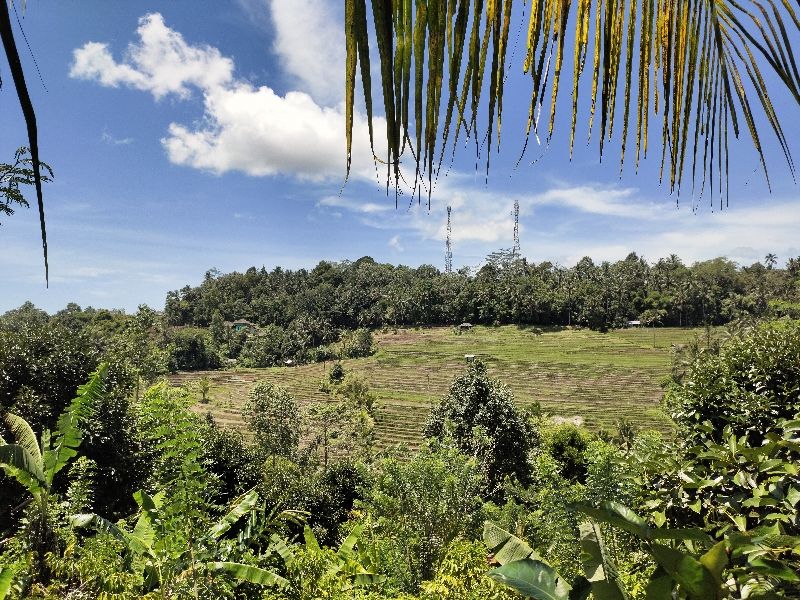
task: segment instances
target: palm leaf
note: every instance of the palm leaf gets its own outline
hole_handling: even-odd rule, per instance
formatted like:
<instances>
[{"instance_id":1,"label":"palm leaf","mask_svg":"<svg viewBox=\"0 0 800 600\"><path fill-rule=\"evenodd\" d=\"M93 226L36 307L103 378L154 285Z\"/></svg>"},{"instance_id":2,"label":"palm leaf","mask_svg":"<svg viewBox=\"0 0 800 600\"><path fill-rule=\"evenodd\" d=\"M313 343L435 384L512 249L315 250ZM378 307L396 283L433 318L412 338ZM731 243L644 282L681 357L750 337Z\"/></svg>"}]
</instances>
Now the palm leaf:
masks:
<instances>
[{"instance_id":1,"label":"palm leaf","mask_svg":"<svg viewBox=\"0 0 800 600\"><path fill-rule=\"evenodd\" d=\"M25 81L24 72L17 49L9 14L7 2L2 2L0 8L0 34L20 105L26 124L37 198L37 202L39 213L43 255L44 259L46 283L49 285L48 251L45 220L42 189L41 164L39 158L37 122L35 113Z\"/></svg>"},{"instance_id":2,"label":"palm leaf","mask_svg":"<svg viewBox=\"0 0 800 600\"><path fill-rule=\"evenodd\" d=\"M744 127L770 185L760 121L766 121L793 176L795 167L773 93L783 90L800 105L800 72L791 46L800 23L791 0L688 0L682 3L669 0L534 0L531 4L522 69L531 76L532 87L525 147L531 134L538 136L539 115L549 102L548 140L554 133L560 100L560 79L566 39L573 39L573 71L569 153L574 145L581 87L588 86L589 133L598 117L600 158L616 130L621 130L620 163L623 167L630 135L636 139L635 165L647 155L651 114L660 116L661 177L679 196L686 174L703 192L708 182L711 196L726 194L729 164L729 127L738 139ZM520 0L415 0L415 9L408 0L384 3L373 0L372 9L387 130L387 186L392 172L397 186L400 160L413 123L417 145L410 145L417 173L427 172L430 193L450 139L454 150L460 131L474 138L478 153L481 138L491 147L485 158L488 170L494 135L500 140L510 20ZM370 38L358 0L346 0L348 162L350 155L357 61L368 68ZM368 118L371 123L372 88L362 71ZM592 56L589 82L583 81L589 52ZM478 132L479 115L486 131ZM409 92L414 64L413 92ZM489 100L481 101L485 89Z\"/></svg>"}]
</instances>

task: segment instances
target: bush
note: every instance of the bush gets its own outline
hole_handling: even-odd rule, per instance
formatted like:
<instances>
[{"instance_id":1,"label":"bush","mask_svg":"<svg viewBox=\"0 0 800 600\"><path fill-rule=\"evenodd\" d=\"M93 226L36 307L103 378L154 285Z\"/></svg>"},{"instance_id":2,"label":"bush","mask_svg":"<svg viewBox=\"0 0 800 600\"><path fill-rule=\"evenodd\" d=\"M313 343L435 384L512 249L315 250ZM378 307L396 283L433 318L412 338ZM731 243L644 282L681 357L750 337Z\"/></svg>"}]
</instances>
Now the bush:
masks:
<instances>
[{"instance_id":1,"label":"bush","mask_svg":"<svg viewBox=\"0 0 800 600\"><path fill-rule=\"evenodd\" d=\"M262 381L256 384L250 394L243 411L244 418L255 435L255 440L262 450L270 455L291 456L295 453L299 445L301 422L301 417L299 409L295 401L285 388L278 386L266 381Z\"/></svg>"},{"instance_id":2,"label":"bush","mask_svg":"<svg viewBox=\"0 0 800 600\"><path fill-rule=\"evenodd\" d=\"M360 328L355 330L346 332L342 335L338 344L338 353L340 358L354 358L367 357L374 353L374 342L372 334L370 330L366 328Z\"/></svg>"},{"instance_id":3,"label":"bush","mask_svg":"<svg viewBox=\"0 0 800 600\"><path fill-rule=\"evenodd\" d=\"M498 381L488 377L485 366L478 360L470 365L465 373L457 377L451 385L448 395L432 411L425 427L424 435L442 440L451 438L463 453L479 457L486 481L485 492L492 497L501 494L503 481L506 477L515 477L523 483L528 481L530 476L528 452L538 444L538 433L530 423L526 413L517 409L510 389Z\"/></svg>"},{"instance_id":4,"label":"bush","mask_svg":"<svg viewBox=\"0 0 800 600\"><path fill-rule=\"evenodd\" d=\"M184 371L214 369L218 368L221 363L210 334L205 329L191 328L174 329L169 335L170 361L171 371Z\"/></svg>"},{"instance_id":5,"label":"bush","mask_svg":"<svg viewBox=\"0 0 800 600\"><path fill-rule=\"evenodd\" d=\"M723 345L718 356L702 352L696 357L682 383L674 385L667 393L666 402L673 418L693 442L708 438L720 443L726 426L737 437L749 435L752 443L758 444L763 432L769 429L779 418L792 419L800 410L800 323L793 321L779 321L760 326L743 337ZM707 423L709 427L697 427Z\"/></svg>"},{"instance_id":6,"label":"bush","mask_svg":"<svg viewBox=\"0 0 800 600\"><path fill-rule=\"evenodd\" d=\"M569 481L582 483L586 482L588 460L586 454L591 437L587 431L572 424L564 423L552 427L546 430L544 436L546 449L553 458L558 463L561 475Z\"/></svg>"},{"instance_id":7,"label":"bush","mask_svg":"<svg viewBox=\"0 0 800 600\"><path fill-rule=\"evenodd\" d=\"M241 366L249 368L262 368L279 365L284 356L284 343L285 331L279 325L267 325L256 334L248 335L238 356L238 361Z\"/></svg>"},{"instance_id":8,"label":"bush","mask_svg":"<svg viewBox=\"0 0 800 600\"><path fill-rule=\"evenodd\" d=\"M374 483L360 507L366 512L372 526L373 544L383 548L382 554L389 563L381 565L381 571L395 573L398 578L408 577L404 585L406 591L414 592L423 580L430 579L447 546L458 537L475 537L483 521L482 504L478 495L481 487L481 477L477 461L460 453L455 448L430 444L409 460L387 459L380 464ZM398 569L407 569L406 574L398 573Z\"/></svg>"}]
</instances>

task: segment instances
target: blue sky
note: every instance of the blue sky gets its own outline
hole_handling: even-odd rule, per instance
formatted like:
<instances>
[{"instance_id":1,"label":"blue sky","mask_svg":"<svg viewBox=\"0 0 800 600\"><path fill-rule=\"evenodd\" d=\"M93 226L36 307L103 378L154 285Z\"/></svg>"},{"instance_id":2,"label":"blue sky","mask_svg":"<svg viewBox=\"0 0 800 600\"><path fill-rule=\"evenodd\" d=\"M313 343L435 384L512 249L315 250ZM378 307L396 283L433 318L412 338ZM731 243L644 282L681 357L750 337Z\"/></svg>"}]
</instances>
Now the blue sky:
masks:
<instances>
[{"instance_id":1,"label":"blue sky","mask_svg":"<svg viewBox=\"0 0 800 600\"><path fill-rule=\"evenodd\" d=\"M22 22L43 78L39 81L29 55L24 58L41 132L41 154L56 172L56 181L44 188L52 270L50 288L45 290L36 211L20 210L0 225L0 311L29 300L52 312L68 302L133 310L142 302L160 309L167 291L200 282L206 269L243 270L250 266L311 267L320 260L355 259L364 255L395 263L443 265L445 206L453 205L454 265L477 266L490 251L511 246L513 199L521 201L521 250L529 259L570 265L584 255L616 261L634 250L651 261L674 252L688 262L724 255L746 265L773 251L781 262L800 253L800 194L772 141L768 144L773 190L770 196L748 139L731 145L731 206L721 211L684 194L679 205L658 182L658 154L651 155L636 175L631 162L619 178L617 135L601 165L597 156L597 141L577 143L572 163L567 152L569 84L561 87L564 98L554 141L549 148L534 145L516 169L529 98L527 79L512 71L506 95L501 153L493 157L488 185L469 145L461 149L435 191L430 212L401 196L398 208L374 175L363 118L357 121L355 171L344 189L342 2L313 0L241 0L237 2L60 2L40 0L28 3ZM0 89L0 160L7 161L27 138L12 87ZM797 106L781 91L775 103L786 124L797 118ZM587 139L585 117L578 128L578 141Z\"/></svg>"}]
</instances>

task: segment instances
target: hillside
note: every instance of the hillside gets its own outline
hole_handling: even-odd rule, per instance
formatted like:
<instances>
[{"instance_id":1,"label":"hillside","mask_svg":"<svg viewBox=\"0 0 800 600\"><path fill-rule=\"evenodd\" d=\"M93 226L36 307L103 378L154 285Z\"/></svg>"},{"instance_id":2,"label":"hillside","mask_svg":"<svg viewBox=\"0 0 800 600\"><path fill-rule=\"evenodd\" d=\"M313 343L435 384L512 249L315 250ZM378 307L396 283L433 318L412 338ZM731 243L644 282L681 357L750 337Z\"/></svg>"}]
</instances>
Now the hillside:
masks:
<instances>
[{"instance_id":1,"label":"hillside","mask_svg":"<svg viewBox=\"0 0 800 600\"><path fill-rule=\"evenodd\" d=\"M421 431L431 405L445 394L452 379L464 367L464 354L474 354L488 365L490 373L510 386L518 402L524 406L538 401L543 409L552 415L570 419L579 418L587 427L613 429L618 418L625 417L639 427L667 429L670 422L659 407L663 392L660 383L670 372L672 345L686 343L698 336L705 338L705 330L672 328L615 330L605 334L587 330L565 329L541 330L505 326L501 327L476 327L470 332L457 334L450 328L412 329L376 334L378 352L369 358L342 361L346 370L364 375L379 399L376 434L379 448L401 442L415 448L421 440ZM212 413L222 426L245 428L239 412L254 382L264 379L286 386L302 405L330 400L317 388L332 363L292 367L226 371L187 372L174 375L169 380L175 385L190 384L205 375L212 381L209 404L196 406L195 410Z\"/></svg>"}]
</instances>

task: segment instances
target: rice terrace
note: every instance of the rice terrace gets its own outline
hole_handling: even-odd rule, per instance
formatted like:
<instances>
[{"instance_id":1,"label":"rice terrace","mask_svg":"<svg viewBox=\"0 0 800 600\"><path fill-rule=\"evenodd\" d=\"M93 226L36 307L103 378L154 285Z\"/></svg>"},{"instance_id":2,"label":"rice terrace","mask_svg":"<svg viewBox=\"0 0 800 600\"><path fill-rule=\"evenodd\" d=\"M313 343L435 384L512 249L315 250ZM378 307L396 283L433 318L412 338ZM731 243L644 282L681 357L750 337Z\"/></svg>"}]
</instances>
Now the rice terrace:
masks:
<instances>
[{"instance_id":1,"label":"rice terrace","mask_svg":"<svg viewBox=\"0 0 800 600\"><path fill-rule=\"evenodd\" d=\"M707 331L701 328L621 329L603 333L579 329L496 327L478 327L461 334L448 327L390 331L376 334L377 353L371 357L341 361L345 369L364 376L379 400L376 415L376 446L380 448L402 443L415 449L422 440L422 429L431 406L445 394L454 377L465 367L465 355L474 355L487 364L490 375L507 383L520 405L529 407L537 402L546 413L596 429L614 430L618 419L625 418L637 427L664 430L671 426L660 406L663 390L660 384L670 372L674 347L699 339L705 341ZM263 379L284 386L301 405L331 400L319 387L332 362L285 367L178 373L170 377L170 383L190 386L204 376L212 383L208 404L196 404L195 410L213 415L218 424L245 430L241 409L253 384Z\"/></svg>"}]
</instances>

